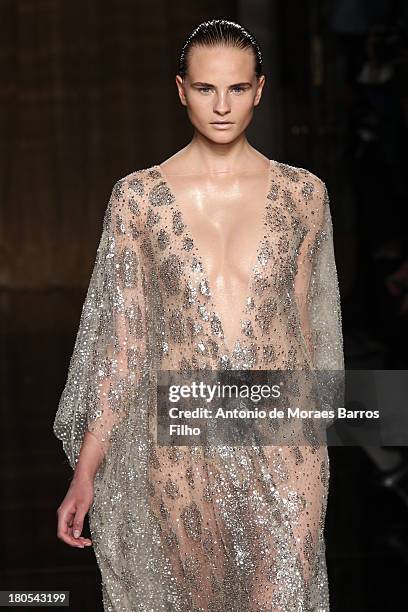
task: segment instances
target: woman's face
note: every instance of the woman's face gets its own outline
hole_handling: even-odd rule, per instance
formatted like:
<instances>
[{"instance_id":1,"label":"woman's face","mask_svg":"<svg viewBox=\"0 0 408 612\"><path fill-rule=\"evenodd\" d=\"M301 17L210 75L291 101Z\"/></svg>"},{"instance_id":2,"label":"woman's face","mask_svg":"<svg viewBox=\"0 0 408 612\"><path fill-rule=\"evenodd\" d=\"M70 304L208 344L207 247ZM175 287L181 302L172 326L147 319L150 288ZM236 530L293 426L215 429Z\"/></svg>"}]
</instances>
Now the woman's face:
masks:
<instances>
[{"instance_id":1,"label":"woman's face","mask_svg":"<svg viewBox=\"0 0 408 612\"><path fill-rule=\"evenodd\" d=\"M214 142L226 144L234 140L243 133L251 121L254 107L259 104L265 79L263 75L257 80L254 70L255 60L252 50L221 46L209 47L194 46L190 50L188 58L188 70L184 80L177 74L176 81L181 102L186 106L188 115L192 124L198 132Z\"/></svg>"}]
</instances>

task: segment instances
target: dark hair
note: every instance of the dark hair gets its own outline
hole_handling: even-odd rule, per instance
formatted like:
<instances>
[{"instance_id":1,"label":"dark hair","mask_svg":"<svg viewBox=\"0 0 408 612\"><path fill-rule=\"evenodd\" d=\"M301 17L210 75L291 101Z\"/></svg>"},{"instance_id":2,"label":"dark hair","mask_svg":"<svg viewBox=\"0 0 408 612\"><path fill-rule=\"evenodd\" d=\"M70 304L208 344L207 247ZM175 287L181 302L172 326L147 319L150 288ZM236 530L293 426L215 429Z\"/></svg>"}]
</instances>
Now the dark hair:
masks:
<instances>
[{"instance_id":1,"label":"dark hair","mask_svg":"<svg viewBox=\"0 0 408 612\"><path fill-rule=\"evenodd\" d=\"M255 60L255 72L258 79L262 73L262 57L260 48L254 36L246 29L234 22L222 19L214 19L212 20L203 22L195 28L185 41L180 54L178 74L184 78L187 72L187 63L189 52L193 46L212 46L221 45L243 49L252 49Z\"/></svg>"}]
</instances>

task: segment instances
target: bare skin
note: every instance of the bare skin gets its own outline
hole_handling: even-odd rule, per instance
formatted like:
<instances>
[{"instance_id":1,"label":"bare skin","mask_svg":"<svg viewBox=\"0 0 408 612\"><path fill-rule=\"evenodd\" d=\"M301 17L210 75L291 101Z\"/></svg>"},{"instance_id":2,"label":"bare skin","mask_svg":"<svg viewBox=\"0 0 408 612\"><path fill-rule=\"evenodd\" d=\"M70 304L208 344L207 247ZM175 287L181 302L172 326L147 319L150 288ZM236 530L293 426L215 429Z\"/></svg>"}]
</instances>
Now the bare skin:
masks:
<instances>
[{"instance_id":1,"label":"bare skin","mask_svg":"<svg viewBox=\"0 0 408 612\"><path fill-rule=\"evenodd\" d=\"M57 510L58 525L57 526L57 537L67 544L73 547L83 548L92 544L92 540L81 536L85 517L93 501L94 491L94 478L99 466L103 459L104 451L96 437L91 432L86 432L72 480L67 493Z\"/></svg>"},{"instance_id":2,"label":"bare skin","mask_svg":"<svg viewBox=\"0 0 408 612\"><path fill-rule=\"evenodd\" d=\"M257 247L263 232L262 219L268 193L270 160L248 144L245 131L261 98L265 77L257 78L254 71L254 59L251 51L224 47L195 47L189 57L188 72L184 80L177 74L176 83L181 103L186 106L188 115L194 128L194 136L188 145L160 165L163 173L182 213L184 221L202 259L217 310L222 320L227 344L230 348L238 334L239 317L231 318L231 304L237 304L237 315L246 297L250 273ZM231 121L230 125L221 129L212 123L216 121Z\"/></svg>"},{"instance_id":3,"label":"bare skin","mask_svg":"<svg viewBox=\"0 0 408 612\"><path fill-rule=\"evenodd\" d=\"M223 319L227 343L238 334L228 315L230 302L242 304L246 293L253 256L263 232L262 219L268 185L270 161L248 143L245 132L252 119L254 108L260 101L265 80L263 74L258 80L254 71L255 61L251 50L223 47L194 47L189 55L188 75L183 79L177 74L176 83L181 103L185 106L194 130L193 138L188 145L160 165L173 192L205 265L211 287L217 295L217 307ZM68 492L57 510L58 523L57 537L72 547L84 548L92 544L92 540L81 536L84 519L92 504L94 493L94 478L105 452L93 434L87 431ZM229 126L221 128L214 126L214 121L231 121ZM240 256L238 263L236 256L238 252Z\"/></svg>"}]
</instances>

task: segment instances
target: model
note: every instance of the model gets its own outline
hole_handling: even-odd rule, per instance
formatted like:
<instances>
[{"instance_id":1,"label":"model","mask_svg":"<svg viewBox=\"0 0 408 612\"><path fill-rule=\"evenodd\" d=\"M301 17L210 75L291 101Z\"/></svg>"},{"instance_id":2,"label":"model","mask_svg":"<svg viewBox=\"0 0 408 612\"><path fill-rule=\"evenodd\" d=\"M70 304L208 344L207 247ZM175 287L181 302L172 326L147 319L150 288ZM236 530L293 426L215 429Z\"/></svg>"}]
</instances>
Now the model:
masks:
<instances>
[{"instance_id":1,"label":"model","mask_svg":"<svg viewBox=\"0 0 408 612\"><path fill-rule=\"evenodd\" d=\"M187 39L181 53L176 85L194 130L190 144L162 163L130 173L114 185L104 220L103 231L54 428L75 473L68 491L58 510L58 537L71 546L93 546L101 573L104 607L107 612L173 612L224 611L328 612L329 600L323 531L329 479L327 446L161 446L155 438L157 370L174 370L187 374L195 370L310 370L344 368L340 305L328 194L325 183L310 171L267 158L249 144L245 133L264 88L261 53L253 35L236 23L217 19L200 24ZM88 510L92 540L80 536Z\"/></svg>"}]
</instances>

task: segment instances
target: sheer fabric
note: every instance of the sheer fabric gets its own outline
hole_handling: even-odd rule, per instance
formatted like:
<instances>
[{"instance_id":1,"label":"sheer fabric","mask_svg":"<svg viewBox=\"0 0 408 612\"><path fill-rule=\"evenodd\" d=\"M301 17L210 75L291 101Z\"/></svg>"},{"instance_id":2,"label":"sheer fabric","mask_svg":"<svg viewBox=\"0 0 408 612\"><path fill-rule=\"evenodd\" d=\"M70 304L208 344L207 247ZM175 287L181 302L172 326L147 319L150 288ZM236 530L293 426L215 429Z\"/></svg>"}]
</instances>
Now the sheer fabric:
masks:
<instances>
[{"instance_id":1,"label":"sheer fabric","mask_svg":"<svg viewBox=\"0 0 408 612\"><path fill-rule=\"evenodd\" d=\"M95 497L89 515L94 548L101 574L104 605L106 611L272 611L280 612L329 611L329 598L325 557L324 528L329 479L329 462L326 446L162 447L155 442L157 369L177 370L186 373L202 369L344 370L340 304L328 192L322 180L306 170L271 160L264 226L241 323L241 333L230 351L226 345L221 318L215 309L204 263L160 165L133 172L115 184L104 218L103 230L66 380L54 424L54 434L60 439L71 466L75 468L85 431L91 431L99 440L105 455L95 479Z\"/></svg>"}]
</instances>

